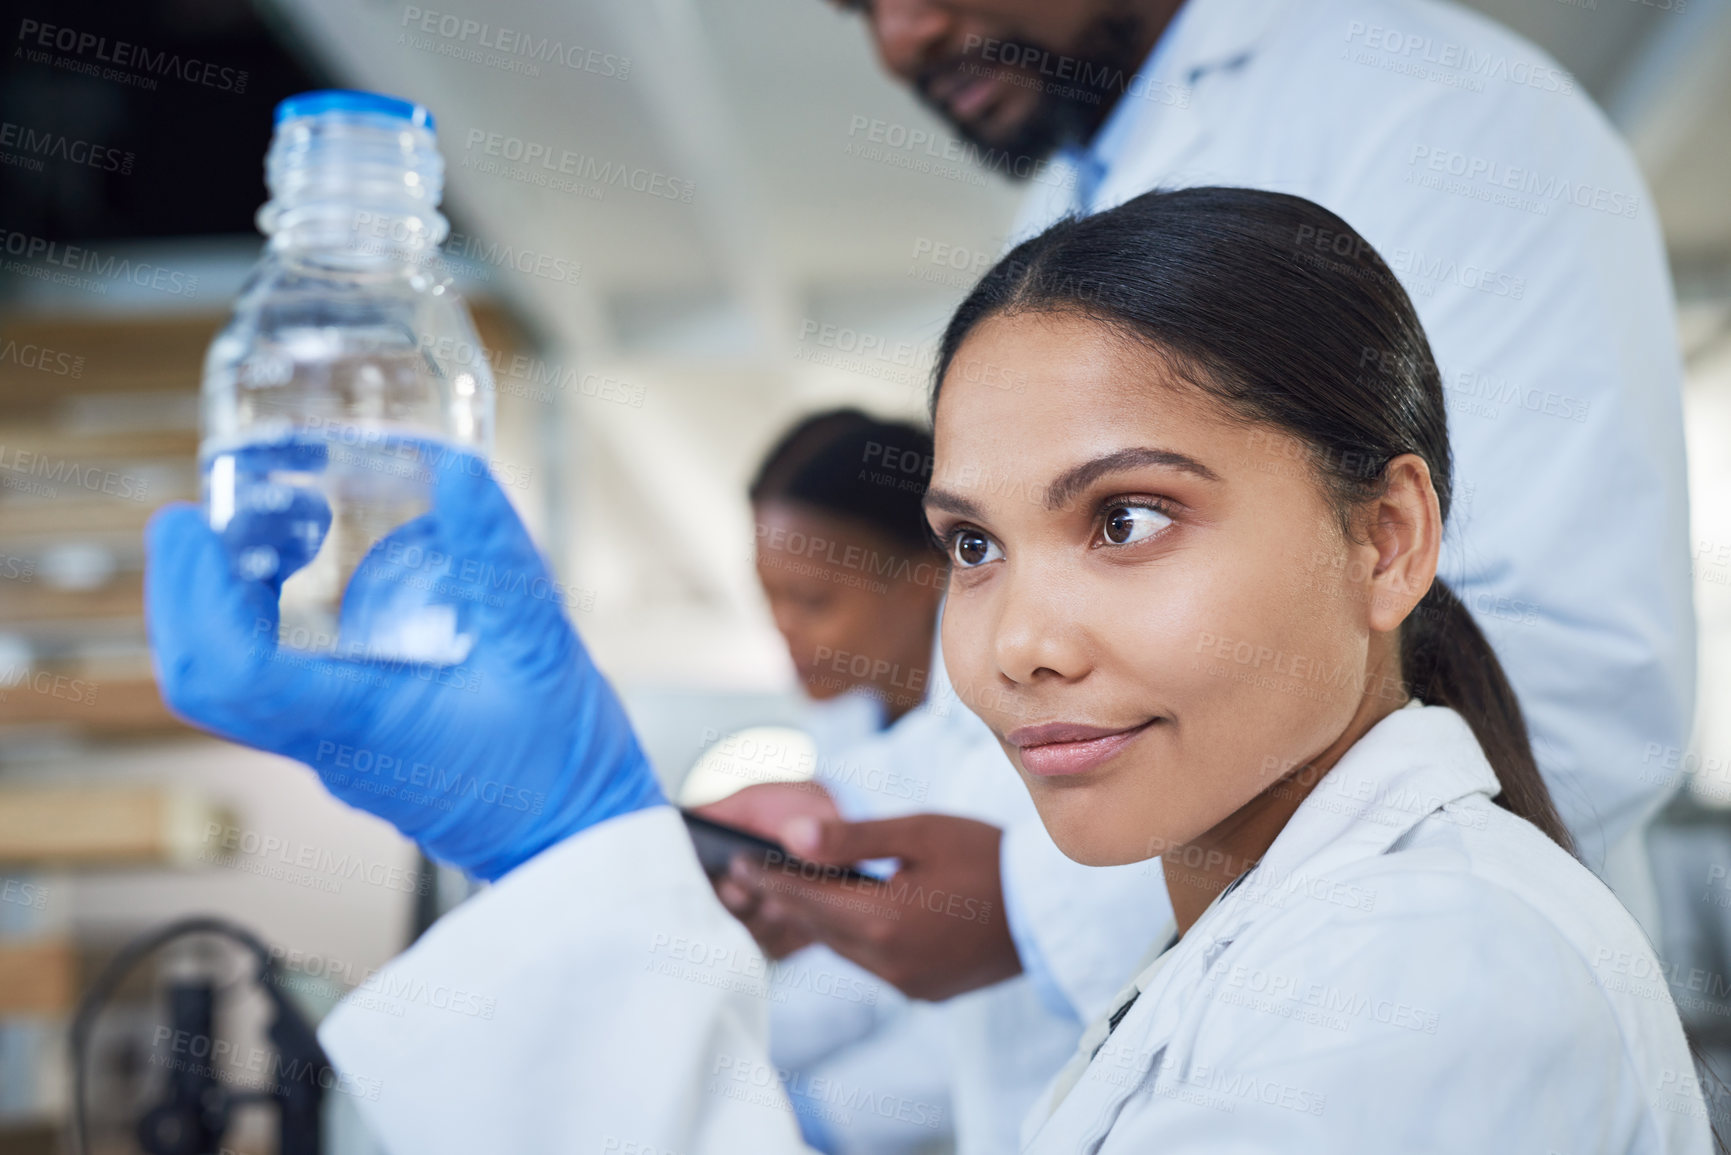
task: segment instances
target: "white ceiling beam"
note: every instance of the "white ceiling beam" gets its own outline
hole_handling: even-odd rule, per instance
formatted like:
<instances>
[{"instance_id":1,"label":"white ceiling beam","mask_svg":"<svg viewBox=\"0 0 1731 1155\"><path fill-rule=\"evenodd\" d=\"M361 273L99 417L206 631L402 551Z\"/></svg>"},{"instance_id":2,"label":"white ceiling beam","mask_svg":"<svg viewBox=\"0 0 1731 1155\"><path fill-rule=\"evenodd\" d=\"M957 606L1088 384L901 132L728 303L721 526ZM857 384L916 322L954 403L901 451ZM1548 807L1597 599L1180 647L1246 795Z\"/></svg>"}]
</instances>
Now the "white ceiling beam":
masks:
<instances>
[{"instance_id":1,"label":"white ceiling beam","mask_svg":"<svg viewBox=\"0 0 1731 1155\"><path fill-rule=\"evenodd\" d=\"M773 254L772 233L765 216L766 197L756 186L698 12L690 0L635 0L631 3L594 5L596 16L604 16L635 61L632 87L667 151L697 187L694 203L706 241L720 266L724 283L746 313L759 355L774 356L786 347L796 334L800 308Z\"/></svg>"}]
</instances>

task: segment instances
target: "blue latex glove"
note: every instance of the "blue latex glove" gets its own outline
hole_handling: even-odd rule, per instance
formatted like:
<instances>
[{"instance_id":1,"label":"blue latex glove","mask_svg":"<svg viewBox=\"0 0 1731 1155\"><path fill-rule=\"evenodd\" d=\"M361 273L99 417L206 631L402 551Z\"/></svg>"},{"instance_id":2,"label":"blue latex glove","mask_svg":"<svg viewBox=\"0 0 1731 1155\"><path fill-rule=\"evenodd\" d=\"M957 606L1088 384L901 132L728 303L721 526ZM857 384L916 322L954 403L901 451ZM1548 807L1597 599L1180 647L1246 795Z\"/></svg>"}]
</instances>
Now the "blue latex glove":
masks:
<instances>
[{"instance_id":1,"label":"blue latex glove","mask_svg":"<svg viewBox=\"0 0 1731 1155\"><path fill-rule=\"evenodd\" d=\"M434 511L401 528L362 562L344 598L343 631L366 630L369 607L389 608L406 559L426 559L412 576L437 583L441 601L459 602L477 641L460 666L370 662L318 657L276 645L278 584L234 577L228 553L197 507L181 502L161 509L147 528L146 611L157 679L166 703L182 719L237 742L299 760L314 769L336 797L387 820L437 858L494 880L549 846L599 821L660 803L665 800L615 695L594 666L563 612L560 591L506 498L478 457L445 452L437 470Z\"/></svg>"}]
</instances>

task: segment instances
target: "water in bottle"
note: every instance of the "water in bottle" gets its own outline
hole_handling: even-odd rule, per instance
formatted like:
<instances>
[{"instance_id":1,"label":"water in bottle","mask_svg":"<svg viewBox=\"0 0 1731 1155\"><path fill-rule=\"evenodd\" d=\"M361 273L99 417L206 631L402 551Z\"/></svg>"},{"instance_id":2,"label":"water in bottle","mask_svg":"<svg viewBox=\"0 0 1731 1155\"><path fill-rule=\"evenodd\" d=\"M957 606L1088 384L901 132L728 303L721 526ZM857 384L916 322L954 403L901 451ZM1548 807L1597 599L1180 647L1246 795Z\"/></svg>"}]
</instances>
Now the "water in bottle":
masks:
<instances>
[{"instance_id":1,"label":"water in bottle","mask_svg":"<svg viewBox=\"0 0 1731 1155\"><path fill-rule=\"evenodd\" d=\"M270 243L205 360L201 457L206 512L238 577L264 585L277 596L277 621L260 620L280 645L360 660L450 664L461 661L475 640L461 600L443 597L429 514L437 471L457 463L482 469L492 442L494 388L485 357L453 362L440 351L480 348L471 320L436 251L449 226L437 210L444 176L429 112L417 105L377 94L333 91L303 94L280 104L265 173L271 196L257 218Z\"/></svg>"}]
</instances>

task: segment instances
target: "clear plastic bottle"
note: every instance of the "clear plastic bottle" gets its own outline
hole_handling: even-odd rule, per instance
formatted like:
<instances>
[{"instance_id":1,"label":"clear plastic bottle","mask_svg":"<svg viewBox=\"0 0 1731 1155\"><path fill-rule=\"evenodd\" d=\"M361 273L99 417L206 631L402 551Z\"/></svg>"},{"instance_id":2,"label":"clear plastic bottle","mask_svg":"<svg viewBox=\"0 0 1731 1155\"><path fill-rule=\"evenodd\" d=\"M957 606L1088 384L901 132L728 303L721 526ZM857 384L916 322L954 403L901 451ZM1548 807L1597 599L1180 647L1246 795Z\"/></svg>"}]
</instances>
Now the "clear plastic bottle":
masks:
<instances>
[{"instance_id":1,"label":"clear plastic bottle","mask_svg":"<svg viewBox=\"0 0 1731 1155\"><path fill-rule=\"evenodd\" d=\"M445 169L435 142L433 117L420 105L372 93L321 90L281 102L265 169L271 197L257 215L269 245L205 358L201 460L206 517L224 541L237 576L279 588L279 644L356 659L454 664L474 643L461 603L441 601L424 522L408 525L431 509L434 468L456 450L484 463L491 449L495 387L472 322L437 252L449 224L438 211ZM369 587L344 602L352 577L368 554Z\"/></svg>"}]
</instances>

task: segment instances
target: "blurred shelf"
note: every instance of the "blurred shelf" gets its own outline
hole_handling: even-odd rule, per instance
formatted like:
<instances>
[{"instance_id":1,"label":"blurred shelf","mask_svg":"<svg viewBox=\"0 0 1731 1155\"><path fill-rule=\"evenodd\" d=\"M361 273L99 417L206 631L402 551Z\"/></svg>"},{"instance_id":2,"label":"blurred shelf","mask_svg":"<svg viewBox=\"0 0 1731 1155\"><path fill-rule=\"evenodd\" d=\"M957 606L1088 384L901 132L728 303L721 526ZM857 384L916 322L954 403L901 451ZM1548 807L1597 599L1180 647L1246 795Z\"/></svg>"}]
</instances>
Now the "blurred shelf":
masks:
<instances>
[{"instance_id":1,"label":"blurred shelf","mask_svg":"<svg viewBox=\"0 0 1731 1155\"><path fill-rule=\"evenodd\" d=\"M15 539L30 535L52 535L57 538L68 538L86 534L106 534L118 532L140 534L155 506L124 502L81 501L76 499L42 503L34 506L0 505L0 539L12 543Z\"/></svg>"},{"instance_id":2,"label":"blurred shelf","mask_svg":"<svg viewBox=\"0 0 1731 1155\"><path fill-rule=\"evenodd\" d=\"M0 689L0 727L57 725L75 728L99 737L157 734L186 729L163 703L154 679L146 675L121 679L103 678L95 674L69 674L46 669L30 674L26 683ZM0 861L7 857L8 848L0 843Z\"/></svg>"},{"instance_id":3,"label":"blurred shelf","mask_svg":"<svg viewBox=\"0 0 1731 1155\"><path fill-rule=\"evenodd\" d=\"M95 588L89 590L60 588L41 578L30 581L0 580L0 627L59 619L101 618L139 618L142 601L142 572L132 571L116 574Z\"/></svg>"},{"instance_id":4,"label":"blurred shelf","mask_svg":"<svg viewBox=\"0 0 1731 1155\"><path fill-rule=\"evenodd\" d=\"M205 349L226 318L223 310L199 314L146 316L12 316L0 321L0 345L13 353L0 361L0 634L9 638L10 651L0 657L0 735L44 734L110 742L185 729L165 708L149 674L142 601L143 528L158 505L197 496L198 394ZM0 794L0 861L163 861L184 852L183 813L199 807L168 796L133 793Z\"/></svg>"},{"instance_id":5,"label":"blurred shelf","mask_svg":"<svg viewBox=\"0 0 1731 1155\"><path fill-rule=\"evenodd\" d=\"M23 447L33 454L52 459L67 459L76 456L80 464L120 460L153 460L167 458L194 470L199 436L196 429L122 430L81 433L68 431L63 427L38 425L0 424L0 446L5 449L4 460L10 461L14 452ZM0 404L10 404L1 397Z\"/></svg>"},{"instance_id":6,"label":"blurred shelf","mask_svg":"<svg viewBox=\"0 0 1731 1155\"><path fill-rule=\"evenodd\" d=\"M33 350L27 357L16 356L0 361L0 403L10 413L51 411L70 393L198 392L205 349L226 319L226 313L199 314L125 318L109 317L21 316L0 321L0 346L13 341L15 350Z\"/></svg>"},{"instance_id":7,"label":"blurred shelf","mask_svg":"<svg viewBox=\"0 0 1731 1155\"><path fill-rule=\"evenodd\" d=\"M57 1119L38 1120L0 1120L0 1155L60 1155L63 1150L61 1143L65 1128L63 1122Z\"/></svg>"},{"instance_id":8,"label":"blurred shelf","mask_svg":"<svg viewBox=\"0 0 1731 1155\"><path fill-rule=\"evenodd\" d=\"M30 942L0 942L0 1015L56 1015L70 1012L75 1002L79 971L77 953L72 941L56 938Z\"/></svg>"},{"instance_id":9,"label":"blurred shelf","mask_svg":"<svg viewBox=\"0 0 1731 1155\"><path fill-rule=\"evenodd\" d=\"M222 809L192 791L154 787L93 786L70 788L13 787L0 789L0 864L103 865L149 863L185 864L195 862L207 848L206 835L212 823L221 828L233 822Z\"/></svg>"}]
</instances>

